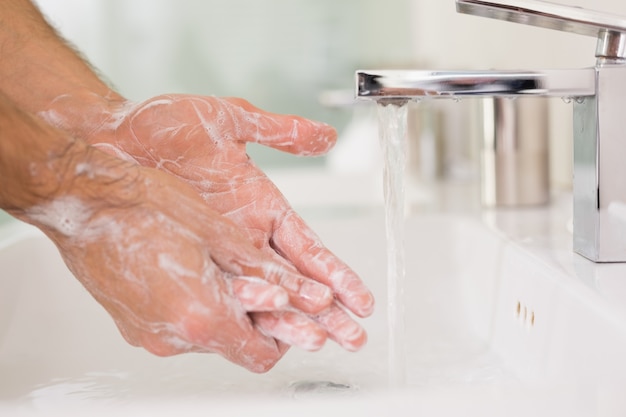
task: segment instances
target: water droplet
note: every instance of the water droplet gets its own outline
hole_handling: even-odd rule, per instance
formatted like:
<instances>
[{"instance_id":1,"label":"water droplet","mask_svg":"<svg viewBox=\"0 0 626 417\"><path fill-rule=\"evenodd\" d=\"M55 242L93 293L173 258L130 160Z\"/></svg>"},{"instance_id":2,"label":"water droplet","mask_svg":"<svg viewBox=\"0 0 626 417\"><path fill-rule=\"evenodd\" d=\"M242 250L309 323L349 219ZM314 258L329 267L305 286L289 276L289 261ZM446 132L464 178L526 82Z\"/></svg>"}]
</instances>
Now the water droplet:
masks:
<instances>
[{"instance_id":1,"label":"water droplet","mask_svg":"<svg viewBox=\"0 0 626 417\"><path fill-rule=\"evenodd\" d=\"M565 104L571 104L573 99L571 98L573 97L566 96L561 98Z\"/></svg>"},{"instance_id":2,"label":"water droplet","mask_svg":"<svg viewBox=\"0 0 626 417\"><path fill-rule=\"evenodd\" d=\"M460 103L462 100L462 98L458 96L454 96L453 99L455 103Z\"/></svg>"},{"instance_id":3,"label":"water droplet","mask_svg":"<svg viewBox=\"0 0 626 417\"><path fill-rule=\"evenodd\" d=\"M576 103L579 104L583 104L585 102L586 98L584 97L576 97L575 100Z\"/></svg>"}]
</instances>

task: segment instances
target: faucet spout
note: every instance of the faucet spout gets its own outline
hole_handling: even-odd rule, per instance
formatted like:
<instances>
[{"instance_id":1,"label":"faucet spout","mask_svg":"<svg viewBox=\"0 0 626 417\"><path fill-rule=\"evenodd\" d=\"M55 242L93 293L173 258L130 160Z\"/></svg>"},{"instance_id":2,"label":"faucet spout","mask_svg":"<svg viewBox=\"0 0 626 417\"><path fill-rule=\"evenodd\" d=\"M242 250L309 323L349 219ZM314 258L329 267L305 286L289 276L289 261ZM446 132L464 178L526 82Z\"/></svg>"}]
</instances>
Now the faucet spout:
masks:
<instances>
[{"instance_id":1,"label":"faucet spout","mask_svg":"<svg viewBox=\"0 0 626 417\"><path fill-rule=\"evenodd\" d=\"M356 76L357 83L356 90L358 98L377 100L399 99L446 98L479 97L504 97L527 96L560 97L580 97L593 96L595 92L595 68L584 68L582 69L531 71L431 71L407 70L367 70L357 71Z\"/></svg>"}]
</instances>

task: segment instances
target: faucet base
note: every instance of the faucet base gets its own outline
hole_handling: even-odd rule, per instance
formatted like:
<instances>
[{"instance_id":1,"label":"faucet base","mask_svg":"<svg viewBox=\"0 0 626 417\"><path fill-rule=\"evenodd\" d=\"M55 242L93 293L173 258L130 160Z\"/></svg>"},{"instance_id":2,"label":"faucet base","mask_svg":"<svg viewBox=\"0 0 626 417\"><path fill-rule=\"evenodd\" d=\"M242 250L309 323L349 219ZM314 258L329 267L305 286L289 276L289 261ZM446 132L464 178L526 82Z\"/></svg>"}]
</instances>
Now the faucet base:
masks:
<instances>
[{"instance_id":1,"label":"faucet base","mask_svg":"<svg viewBox=\"0 0 626 417\"><path fill-rule=\"evenodd\" d=\"M626 131L624 127L624 115L626 92L626 66L608 66L596 68L598 94L574 103L574 251L595 262L626 262L626 164L624 158L626 154Z\"/></svg>"}]
</instances>

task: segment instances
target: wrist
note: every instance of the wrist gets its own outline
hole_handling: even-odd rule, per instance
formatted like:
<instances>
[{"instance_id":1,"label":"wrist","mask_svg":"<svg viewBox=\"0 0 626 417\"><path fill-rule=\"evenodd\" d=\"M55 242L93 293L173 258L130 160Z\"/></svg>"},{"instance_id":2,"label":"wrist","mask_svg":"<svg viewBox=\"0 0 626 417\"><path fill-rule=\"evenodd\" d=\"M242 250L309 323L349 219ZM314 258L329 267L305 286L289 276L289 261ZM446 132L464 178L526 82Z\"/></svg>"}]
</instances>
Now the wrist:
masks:
<instances>
[{"instance_id":1,"label":"wrist","mask_svg":"<svg viewBox=\"0 0 626 417\"><path fill-rule=\"evenodd\" d=\"M104 96L88 91L83 91L62 95L54 99L42 110L37 112L38 116L47 123L91 144L95 136L111 134L130 103L122 96L111 90Z\"/></svg>"}]
</instances>

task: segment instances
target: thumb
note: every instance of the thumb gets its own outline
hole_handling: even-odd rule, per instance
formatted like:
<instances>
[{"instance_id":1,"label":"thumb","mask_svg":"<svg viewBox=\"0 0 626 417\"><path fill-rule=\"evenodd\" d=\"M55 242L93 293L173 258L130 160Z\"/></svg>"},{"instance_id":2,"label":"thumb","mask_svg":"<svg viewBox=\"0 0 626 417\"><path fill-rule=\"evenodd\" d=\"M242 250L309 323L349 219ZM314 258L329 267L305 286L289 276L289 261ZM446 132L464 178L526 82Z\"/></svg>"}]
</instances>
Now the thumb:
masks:
<instances>
[{"instance_id":1,"label":"thumb","mask_svg":"<svg viewBox=\"0 0 626 417\"><path fill-rule=\"evenodd\" d=\"M324 154L330 150L336 142L337 136L336 130L327 124L310 120L297 116L276 114L264 111L254 106L244 99L236 98L225 98L227 102L239 108L242 113L239 121L243 124L240 131L247 133L240 140L256 143L301 156L314 156Z\"/></svg>"}]
</instances>

